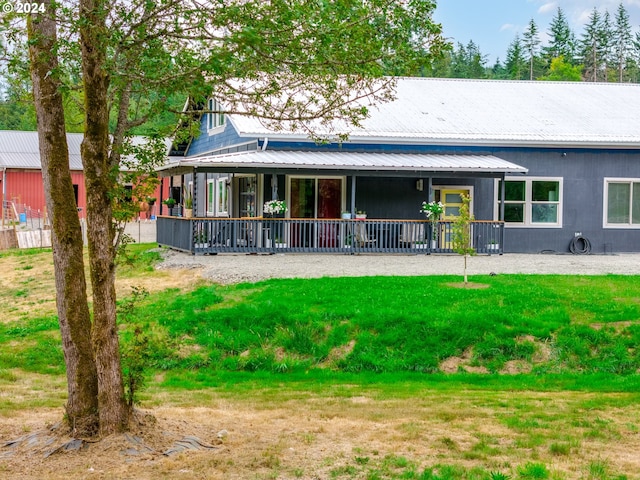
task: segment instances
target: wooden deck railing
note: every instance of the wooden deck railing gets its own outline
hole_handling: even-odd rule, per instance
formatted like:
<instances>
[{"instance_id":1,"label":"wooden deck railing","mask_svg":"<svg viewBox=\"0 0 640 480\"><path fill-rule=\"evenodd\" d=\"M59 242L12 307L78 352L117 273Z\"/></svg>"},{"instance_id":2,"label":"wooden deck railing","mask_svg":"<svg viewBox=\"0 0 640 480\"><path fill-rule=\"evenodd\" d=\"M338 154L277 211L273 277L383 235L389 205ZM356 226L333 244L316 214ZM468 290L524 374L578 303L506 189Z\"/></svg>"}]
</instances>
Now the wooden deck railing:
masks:
<instances>
[{"instance_id":1,"label":"wooden deck railing","mask_svg":"<svg viewBox=\"0 0 640 480\"><path fill-rule=\"evenodd\" d=\"M157 220L157 240L159 244L197 254L234 253L385 253L453 253L452 237L453 222L438 222L435 229L426 221L374 219L358 220L324 219L226 218L188 218L159 216ZM484 221L473 221L471 229L472 242L477 253L503 254L504 222Z\"/></svg>"}]
</instances>

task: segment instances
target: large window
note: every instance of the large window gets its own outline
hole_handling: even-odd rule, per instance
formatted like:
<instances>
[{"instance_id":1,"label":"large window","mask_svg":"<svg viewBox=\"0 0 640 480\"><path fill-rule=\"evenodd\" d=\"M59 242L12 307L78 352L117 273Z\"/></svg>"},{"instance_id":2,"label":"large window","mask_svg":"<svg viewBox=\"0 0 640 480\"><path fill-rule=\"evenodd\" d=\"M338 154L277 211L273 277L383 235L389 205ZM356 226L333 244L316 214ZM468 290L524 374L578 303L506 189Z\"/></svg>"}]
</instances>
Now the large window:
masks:
<instances>
[{"instance_id":1,"label":"large window","mask_svg":"<svg viewBox=\"0 0 640 480\"><path fill-rule=\"evenodd\" d=\"M208 109L210 113L207 114L207 122L208 130L216 129L216 128L224 126L225 120L222 105L216 100L211 97L208 101Z\"/></svg>"},{"instance_id":2,"label":"large window","mask_svg":"<svg viewBox=\"0 0 640 480\"><path fill-rule=\"evenodd\" d=\"M604 211L605 215L604 222L605 226L614 227L629 227L640 228L640 179L605 179L605 202Z\"/></svg>"},{"instance_id":3,"label":"large window","mask_svg":"<svg viewBox=\"0 0 640 480\"><path fill-rule=\"evenodd\" d=\"M562 225L562 178L547 178L535 177L537 178L505 179L504 221L508 225L516 225L546 227L556 227ZM497 181L497 197L495 218L499 218L502 187L502 181Z\"/></svg>"}]
</instances>

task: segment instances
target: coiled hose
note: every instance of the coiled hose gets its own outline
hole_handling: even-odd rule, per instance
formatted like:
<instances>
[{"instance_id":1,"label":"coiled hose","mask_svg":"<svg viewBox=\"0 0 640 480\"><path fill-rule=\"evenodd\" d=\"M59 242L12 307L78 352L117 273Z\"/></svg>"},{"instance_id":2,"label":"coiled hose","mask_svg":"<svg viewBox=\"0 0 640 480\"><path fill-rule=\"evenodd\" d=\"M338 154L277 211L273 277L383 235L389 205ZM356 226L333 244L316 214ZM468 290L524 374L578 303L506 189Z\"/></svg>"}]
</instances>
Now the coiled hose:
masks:
<instances>
[{"instance_id":1,"label":"coiled hose","mask_svg":"<svg viewBox=\"0 0 640 480\"><path fill-rule=\"evenodd\" d=\"M591 246L590 241L586 238L582 236L575 236L571 241L569 247L571 254L589 254L591 251Z\"/></svg>"}]
</instances>

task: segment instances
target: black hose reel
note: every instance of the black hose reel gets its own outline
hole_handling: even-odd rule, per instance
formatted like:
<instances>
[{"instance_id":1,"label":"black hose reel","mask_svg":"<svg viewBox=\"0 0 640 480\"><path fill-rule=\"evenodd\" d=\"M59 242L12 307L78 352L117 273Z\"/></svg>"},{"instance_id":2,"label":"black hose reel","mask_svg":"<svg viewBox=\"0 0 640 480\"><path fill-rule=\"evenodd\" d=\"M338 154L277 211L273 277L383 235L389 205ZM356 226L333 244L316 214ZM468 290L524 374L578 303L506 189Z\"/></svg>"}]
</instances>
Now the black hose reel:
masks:
<instances>
[{"instance_id":1,"label":"black hose reel","mask_svg":"<svg viewBox=\"0 0 640 480\"><path fill-rule=\"evenodd\" d=\"M576 236L570 241L569 249L572 254L589 254L591 251L591 244L589 240L585 237L581 236Z\"/></svg>"}]
</instances>

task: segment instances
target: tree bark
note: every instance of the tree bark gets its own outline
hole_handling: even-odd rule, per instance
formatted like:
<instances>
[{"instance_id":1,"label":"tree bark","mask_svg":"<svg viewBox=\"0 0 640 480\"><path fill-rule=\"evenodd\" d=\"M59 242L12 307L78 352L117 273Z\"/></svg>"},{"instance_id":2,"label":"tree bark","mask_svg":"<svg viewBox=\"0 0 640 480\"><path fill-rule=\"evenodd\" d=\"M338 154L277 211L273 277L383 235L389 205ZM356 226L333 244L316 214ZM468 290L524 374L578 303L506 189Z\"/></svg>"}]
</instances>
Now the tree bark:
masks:
<instances>
[{"instance_id":1,"label":"tree bark","mask_svg":"<svg viewBox=\"0 0 640 480\"><path fill-rule=\"evenodd\" d=\"M113 190L117 168L111 168L109 161L109 118L108 101L109 77L106 70L106 43L109 33L104 22L108 6L103 0L80 0L80 36L85 104L85 133L81 148L87 194L88 239L91 279L93 294L93 309L94 323L92 335L98 376L98 393L100 432L105 435L126 430L128 423L128 409L125 401L120 359L116 319L115 266L114 229L112 219L112 207L110 194Z\"/></svg>"},{"instance_id":2,"label":"tree bark","mask_svg":"<svg viewBox=\"0 0 640 480\"><path fill-rule=\"evenodd\" d=\"M98 431L97 375L91 340L91 320L87 301L86 284L84 269L82 232L77 210L69 166L69 159L62 97L56 75L58 61L54 47L57 38L55 21L52 13L51 0L44 0L47 13L28 17L28 28L30 63L39 139L39 145L47 209L52 221L52 239L57 309L67 374L68 396L66 407L67 419L74 435L91 436Z\"/></svg>"}]
</instances>

